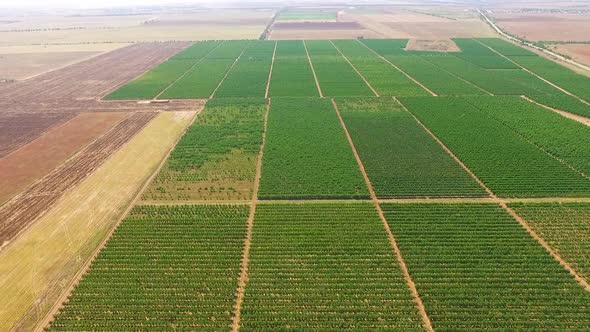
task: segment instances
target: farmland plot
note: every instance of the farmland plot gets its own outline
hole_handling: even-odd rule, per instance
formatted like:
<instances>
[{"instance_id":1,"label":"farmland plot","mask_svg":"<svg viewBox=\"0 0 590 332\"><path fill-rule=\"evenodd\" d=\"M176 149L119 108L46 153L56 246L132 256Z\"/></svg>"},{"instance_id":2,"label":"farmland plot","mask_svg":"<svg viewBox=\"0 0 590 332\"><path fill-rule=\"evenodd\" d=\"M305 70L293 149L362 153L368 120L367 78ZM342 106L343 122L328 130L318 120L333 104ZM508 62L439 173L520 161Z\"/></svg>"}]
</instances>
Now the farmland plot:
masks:
<instances>
[{"instance_id":1,"label":"farmland plot","mask_svg":"<svg viewBox=\"0 0 590 332\"><path fill-rule=\"evenodd\" d=\"M544 197L583 196L590 194L590 181L551 157L498 121L483 116L479 110L460 98L405 98L401 101L463 162L497 195L503 197Z\"/></svg>"},{"instance_id":2,"label":"farmland plot","mask_svg":"<svg viewBox=\"0 0 590 332\"><path fill-rule=\"evenodd\" d=\"M487 70L454 56L424 56L425 60L436 65L445 70L495 95L522 95L541 94L541 91L530 88L517 81L509 80L502 76L505 71L499 71Z\"/></svg>"},{"instance_id":3,"label":"farmland plot","mask_svg":"<svg viewBox=\"0 0 590 332\"><path fill-rule=\"evenodd\" d=\"M202 205L198 206L176 206L172 207L136 206L128 217L120 226L93 263L89 270L70 296L67 303L49 327L49 331L84 330L102 329L111 330L146 329L154 330L169 329L204 329L211 330L230 329L231 315L240 267L240 261L248 214L248 206L226 206Z\"/></svg>"},{"instance_id":4,"label":"farmland plot","mask_svg":"<svg viewBox=\"0 0 590 332\"><path fill-rule=\"evenodd\" d=\"M176 146L163 168L143 196L143 200L149 201L218 200L246 200L251 199L255 174L257 157L262 139L263 120L266 107L263 99L212 99Z\"/></svg>"},{"instance_id":5,"label":"farmland plot","mask_svg":"<svg viewBox=\"0 0 590 332\"><path fill-rule=\"evenodd\" d=\"M565 269L558 264L519 224L495 204L384 204L383 208L391 228L397 238L400 249L430 317L435 330L507 330L580 331L590 329L590 293L586 292Z\"/></svg>"},{"instance_id":6,"label":"farmland plot","mask_svg":"<svg viewBox=\"0 0 590 332\"><path fill-rule=\"evenodd\" d=\"M259 42L252 42L239 59L233 68L229 71L228 75L221 85L219 89L215 94L216 97L264 97L265 95L269 73L272 62L272 58L274 47L274 42L266 42L262 44Z\"/></svg>"},{"instance_id":7,"label":"farmland plot","mask_svg":"<svg viewBox=\"0 0 590 332\"><path fill-rule=\"evenodd\" d=\"M373 96L373 93L363 80L340 54L329 41L305 41L322 91L325 96Z\"/></svg>"},{"instance_id":8,"label":"farmland plot","mask_svg":"<svg viewBox=\"0 0 590 332\"><path fill-rule=\"evenodd\" d=\"M198 60L206 56L213 50L221 45L222 41L201 41L171 57L171 60Z\"/></svg>"},{"instance_id":9,"label":"farmland plot","mask_svg":"<svg viewBox=\"0 0 590 332\"><path fill-rule=\"evenodd\" d=\"M520 215L525 218L530 226L547 241L549 245L553 248L580 274L588 280L590 277L590 204L586 203L513 203L509 205Z\"/></svg>"},{"instance_id":10,"label":"farmland plot","mask_svg":"<svg viewBox=\"0 0 590 332\"><path fill-rule=\"evenodd\" d=\"M306 57L305 47L302 40L281 40L277 42L276 57Z\"/></svg>"},{"instance_id":11,"label":"farmland plot","mask_svg":"<svg viewBox=\"0 0 590 332\"><path fill-rule=\"evenodd\" d=\"M486 196L485 192L440 146L435 140L430 137L407 111L403 110L399 104L390 99L347 98L337 100L340 111L352 138L376 193L379 198L430 196Z\"/></svg>"},{"instance_id":12,"label":"farmland plot","mask_svg":"<svg viewBox=\"0 0 590 332\"><path fill-rule=\"evenodd\" d=\"M497 54L484 45L473 39L457 38L452 39L462 51L459 53L453 53L453 55L486 69L519 69L519 67L513 63Z\"/></svg>"},{"instance_id":13,"label":"farmland plot","mask_svg":"<svg viewBox=\"0 0 590 332\"><path fill-rule=\"evenodd\" d=\"M385 57L411 76L439 95L482 95L486 93L476 87L465 82L453 75L448 73L439 67L429 62L418 56L398 55Z\"/></svg>"},{"instance_id":14,"label":"farmland plot","mask_svg":"<svg viewBox=\"0 0 590 332\"><path fill-rule=\"evenodd\" d=\"M240 56L244 50L250 43L252 41L242 40L238 40L234 41L226 41L224 42L208 54L204 59L232 59L234 60Z\"/></svg>"},{"instance_id":15,"label":"farmland plot","mask_svg":"<svg viewBox=\"0 0 590 332\"><path fill-rule=\"evenodd\" d=\"M305 52L305 49L302 41L278 41L277 46L275 59L269 93L271 97L289 96L298 97L314 97L319 95L314 79L312 70Z\"/></svg>"},{"instance_id":16,"label":"farmland plot","mask_svg":"<svg viewBox=\"0 0 590 332\"><path fill-rule=\"evenodd\" d=\"M566 118L556 113L517 97L476 97L467 99L470 103L485 112L487 116L497 120L532 142L544 150L561 159L578 170L586 174L590 174L590 128L575 121Z\"/></svg>"},{"instance_id":17,"label":"farmland plot","mask_svg":"<svg viewBox=\"0 0 590 332\"><path fill-rule=\"evenodd\" d=\"M401 55L407 53L404 49L408 43L408 39L364 39L359 41L361 42L374 51L383 56L394 55Z\"/></svg>"},{"instance_id":18,"label":"farmland plot","mask_svg":"<svg viewBox=\"0 0 590 332\"><path fill-rule=\"evenodd\" d=\"M163 90L171 84L194 65L194 60L170 60L165 62L136 80L124 86L109 95L104 99L150 99L154 98Z\"/></svg>"},{"instance_id":19,"label":"farmland plot","mask_svg":"<svg viewBox=\"0 0 590 332\"><path fill-rule=\"evenodd\" d=\"M241 331L302 330L368 330L373 329L415 331L421 331L421 320L403 276L374 207L369 204L340 203L336 204L259 204L256 212L249 269L250 274L242 311Z\"/></svg>"},{"instance_id":20,"label":"farmland plot","mask_svg":"<svg viewBox=\"0 0 590 332\"><path fill-rule=\"evenodd\" d=\"M536 57L537 55L535 53L504 40L499 38L475 38L474 40L478 41L487 46L495 50L504 55L509 56L532 56Z\"/></svg>"},{"instance_id":21,"label":"farmland plot","mask_svg":"<svg viewBox=\"0 0 590 332\"><path fill-rule=\"evenodd\" d=\"M540 95L530 96L530 98L544 105L560 110L583 116L590 118L590 106L582 102L576 98L562 93L558 95Z\"/></svg>"},{"instance_id":22,"label":"farmland plot","mask_svg":"<svg viewBox=\"0 0 590 332\"><path fill-rule=\"evenodd\" d=\"M429 93L394 67L387 63L357 41L345 40L335 40L334 43L340 50L351 62L355 67L380 95L411 96L427 96Z\"/></svg>"},{"instance_id":23,"label":"farmland plot","mask_svg":"<svg viewBox=\"0 0 590 332\"><path fill-rule=\"evenodd\" d=\"M353 154L337 116L329 100L317 98L273 98L268 123L266 143L262 165L262 175L259 196L264 199L315 198L368 198L368 192Z\"/></svg>"},{"instance_id":24,"label":"farmland plot","mask_svg":"<svg viewBox=\"0 0 590 332\"><path fill-rule=\"evenodd\" d=\"M208 98L214 91L234 62L234 59L202 59L195 67L190 70L167 90L162 94L162 98L171 99L176 99L191 98L195 99L202 98Z\"/></svg>"}]
</instances>

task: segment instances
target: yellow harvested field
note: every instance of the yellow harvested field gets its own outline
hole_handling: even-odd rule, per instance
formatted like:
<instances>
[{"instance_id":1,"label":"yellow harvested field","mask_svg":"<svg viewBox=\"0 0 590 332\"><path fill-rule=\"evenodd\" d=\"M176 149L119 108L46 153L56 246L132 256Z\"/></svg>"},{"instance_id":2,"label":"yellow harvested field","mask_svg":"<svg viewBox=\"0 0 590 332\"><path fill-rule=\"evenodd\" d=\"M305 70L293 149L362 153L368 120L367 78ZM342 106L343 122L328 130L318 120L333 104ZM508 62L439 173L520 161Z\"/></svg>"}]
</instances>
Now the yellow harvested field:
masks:
<instances>
[{"instance_id":1,"label":"yellow harvested field","mask_svg":"<svg viewBox=\"0 0 590 332\"><path fill-rule=\"evenodd\" d=\"M139 133L77 187L66 194L51 210L0 253L0 296L2 303L0 310L0 332L16 327L20 330L30 331L47 313L81 267L116 223L145 183L156 170L164 158L195 116L195 112L168 112L160 114Z\"/></svg>"}]
</instances>

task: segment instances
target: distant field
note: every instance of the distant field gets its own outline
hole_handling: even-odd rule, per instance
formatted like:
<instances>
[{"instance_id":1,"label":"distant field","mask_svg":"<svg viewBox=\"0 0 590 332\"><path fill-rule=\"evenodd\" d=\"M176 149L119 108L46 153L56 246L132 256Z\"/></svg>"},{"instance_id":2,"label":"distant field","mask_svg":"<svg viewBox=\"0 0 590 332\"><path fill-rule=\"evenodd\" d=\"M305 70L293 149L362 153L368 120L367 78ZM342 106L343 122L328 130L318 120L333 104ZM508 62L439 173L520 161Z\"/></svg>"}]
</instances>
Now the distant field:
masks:
<instances>
[{"instance_id":1,"label":"distant field","mask_svg":"<svg viewBox=\"0 0 590 332\"><path fill-rule=\"evenodd\" d=\"M280 14L276 20L283 21L335 21L337 17L336 11L322 10L288 10L280 13Z\"/></svg>"},{"instance_id":2,"label":"distant field","mask_svg":"<svg viewBox=\"0 0 590 332\"><path fill-rule=\"evenodd\" d=\"M574 14L570 13L524 13L520 12L500 10L491 14L501 28L506 31L527 40L534 41L572 41L585 42L590 41L590 15L587 13Z\"/></svg>"}]
</instances>

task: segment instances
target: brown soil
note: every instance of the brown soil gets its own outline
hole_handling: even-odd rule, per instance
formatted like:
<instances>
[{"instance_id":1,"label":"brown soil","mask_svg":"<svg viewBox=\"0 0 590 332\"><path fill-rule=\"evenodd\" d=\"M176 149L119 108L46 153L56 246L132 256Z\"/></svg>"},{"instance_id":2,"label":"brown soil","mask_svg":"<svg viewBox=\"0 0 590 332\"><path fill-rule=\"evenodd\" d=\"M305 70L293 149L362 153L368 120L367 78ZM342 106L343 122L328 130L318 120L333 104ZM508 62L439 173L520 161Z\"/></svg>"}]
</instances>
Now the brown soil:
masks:
<instances>
[{"instance_id":1,"label":"brown soil","mask_svg":"<svg viewBox=\"0 0 590 332\"><path fill-rule=\"evenodd\" d=\"M65 123L52 129L44 135L6 156L0 160L0 206L6 201L17 194L36 180L45 175L59 165L76 152L123 119L126 113L84 113Z\"/></svg>"},{"instance_id":2,"label":"brown soil","mask_svg":"<svg viewBox=\"0 0 590 332\"><path fill-rule=\"evenodd\" d=\"M570 57L575 60L579 62L590 66L590 44L554 44L547 47L557 53L565 55ZM590 39L590 34L587 38Z\"/></svg>"},{"instance_id":3,"label":"brown soil","mask_svg":"<svg viewBox=\"0 0 590 332\"><path fill-rule=\"evenodd\" d=\"M378 213L379 217L382 222L392 248L399 264L405 280L412 295L414 302L423 321L424 326L427 331L433 332L434 330L424 305L420 297L415 284L404 261L401 251L393 234L382 210L377 196L367 174L361 159L357 151L351 136L340 113L336 103L333 98L331 101L350 145L358 165L363 176L372 200Z\"/></svg>"},{"instance_id":4,"label":"brown soil","mask_svg":"<svg viewBox=\"0 0 590 332\"><path fill-rule=\"evenodd\" d=\"M446 52L459 52L461 51L457 45L451 39L436 40L410 39L407 44L405 50L420 51Z\"/></svg>"},{"instance_id":5,"label":"brown soil","mask_svg":"<svg viewBox=\"0 0 590 332\"><path fill-rule=\"evenodd\" d=\"M31 224L51 206L69 189L79 183L101 165L113 152L117 150L153 119L157 113L147 112L138 112L128 117L104 135L95 141L70 160L31 186L24 192L14 198L0 208L0 242L3 246L21 231Z\"/></svg>"},{"instance_id":6,"label":"brown soil","mask_svg":"<svg viewBox=\"0 0 590 332\"><path fill-rule=\"evenodd\" d=\"M532 13L506 12L508 13L493 13L492 15L496 21L499 27L508 32L530 41L590 41L590 15L579 14L541 13L543 14Z\"/></svg>"}]
</instances>

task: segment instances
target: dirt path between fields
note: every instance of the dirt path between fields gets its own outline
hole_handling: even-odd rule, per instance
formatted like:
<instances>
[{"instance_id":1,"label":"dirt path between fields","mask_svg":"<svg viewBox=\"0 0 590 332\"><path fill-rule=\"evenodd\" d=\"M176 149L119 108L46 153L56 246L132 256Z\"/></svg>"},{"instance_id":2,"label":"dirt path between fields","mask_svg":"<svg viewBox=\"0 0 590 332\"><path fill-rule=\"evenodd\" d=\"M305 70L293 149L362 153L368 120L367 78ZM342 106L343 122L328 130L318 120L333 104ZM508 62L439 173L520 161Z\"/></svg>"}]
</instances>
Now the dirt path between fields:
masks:
<instances>
[{"instance_id":1,"label":"dirt path between fields","mask_svg":"<svg viewBox=\"0 0 590 332\"><path fill-rule=\"evenodd\" d=\"M559 114L565 117L583 124L587 126L590 126L590 118L558 109L545 105L530 98L526 96L523 95L520 97L528 101L544 108L550 110Z\"/></svg>"},{"instance_id":2,"label":"dirt path between fields","mask_svg":"<svg viewBox=\"0 0 590 332\"><path fill-rule=\"evenodd\" d=\"M251 200L249 215L247 222L247 230L244 243L244 247L240 270L240 275L238 281L238 285L236 293L236 301L234 309L234 314L232 320L231 331L239 331L241 324L241 310L244 299L246 287L249 279L248 271L249 265L250 253L255 214L258 201L258 194L260 183L262 168L262 162L265 144L266 144L266 135L271 101L269 100L267 105L267 109L264 118L264 124L262 136L262 141L257 159L256 172L254 184L252 202Z\"/></svg>"},{"instance_id":3,"label":"dirt path between fields","mask_svg":"<svg viewBox=\"0 0 590 332\"><path fill-rule=\"evenodd\" d=\"M321 98L324 98L324 96L319 83L315 70L308 51L305 41L303 41L303 43L308 61L314 78L317 89Z\"/></svg>"},{"instance_id":4,"label":"dirt path between fields","mask_svg":"<svg viewBox=\"0 0 590 332\"><path fill-rule=\"evenodd\" d=\"M508 57L488 46L475 39L472 39L481 45L487 48L515 65L526 72L536 77L546 83L566 94L571 96L577 99L581 102L589 106L590 106L590 102L589 102L582 98L572 93L552 82L548 80L528 69L522 66Z\"/></svg>"},{"instance_id":5,"label":"dirt path between fields","mask_svg":"<svg viewBox=\"0 0 590 332\"><path fill-rule=\"evenodd\" d=\"M363 43L361 41L357 40L362 46L366 48L378 57L400 72L404 75L422 88L433 96L438 96L438 95L429 89L420 82L407 73L390 61Z\"/></svg>"},{"instance_id":6,"label":"dirt path between fields","mask_svg":"<svg viewBox=\"0 0 590 332\"><path fill-rule=\"evenodd\" d=\"M45 328L49 325L55 316L63 306L63 305L81 279L86 273L98 255L104 248L116 230L119 226L141 199L142 195L144 193L163 167L178 143L185 135L203 109L201 106L201 109L197 110L193 116L193 118L182 133L171 147L153 173L148 178L132 200L128 207L123 213L119 219L107 233L104 238L92 253L82 267L72 279L59 298L43 320L39 322L35 329L36 332L43 332Z\"/></svg>"},{"instance_id":7,"label":"dirt path between fields","mask_svg":"<svg viewBox=\"0 0 590 332\"><path fill-rule=\"evenodd\" d=\"M222 79L218 84L208 99L212 99L215 95L218 90L224 82L226 78L227 78L229 74L245 52L247 46L246 46L239 55L234 61L227 71Z\"/></svg>"},{"instance_id":8,"label":"dirt path between fields","mask_svg":"<svg viewBox=\"0 0 590 332\"><path fill-rule=\"evenodd\" d=\"M404 109L410 113L417 122L432 138L436 140L443 149L490 195L492 201L501 207L519 223L529 234L533 238L561 265L565 268L586 291L590 292L590 283L574 270L572 266L566 261L541 237L529 226L525 219L520 216L511 208L507 205L507 201L496 196L468 167L439 139L402 103L394 97L393 97Z\"/></svg>"},{"instance_id":9,"label":"dirt path between fields","mask_svg":"<svg viewBox=\"0 0 590 332\"><path fill-rule=\"evenodd\" d=\"M276 40L273 52L271 64L267 82L265 94L265 98L267 98L269 97L269 93L272 76L274 65L276 54L277 47L278 43Z\"/></svg>"},{"instance_id":10,"label":"dirt path between fields","mask_svg":"<svg viewBox=\"0 0 590 332\"><path fill-rule=\"evenodd\" d=\"M356 160L364 179L373 202L387 235L390 244L395 254L403 274L408 287L412 295L414 302L423 322L423 327L428 331L434 331L431 322L424 305L420 297L415 284L404 261L401 251L381 208L380 204L373 187L367 174L361 159L357 151L351 136L347 128L336 103L333 98L331 101L341 124Z\"/></svg>"},{"instance_id":11,"label":"dirt path between fields","mask_svg":"<svg viewBox=\"0 0 590 332\"><path fill-rule=\"evenodd\" d=\"M354 70L365 83L372 91L374 93L376 97L380 97L379 93L378 93L366 79L352 63L343 53L333 42L331 39L330 42L332 45L340 54Z\"/></svg>"}]
</instances>

